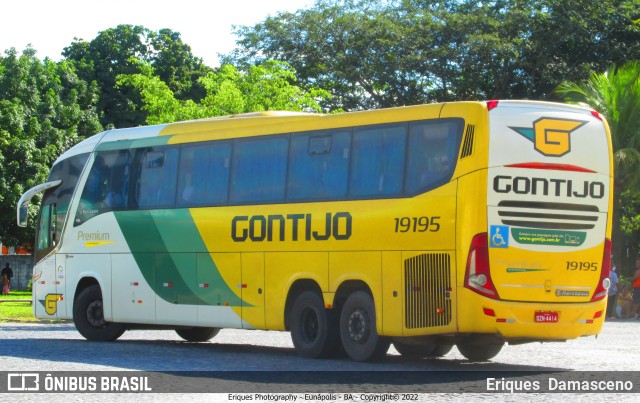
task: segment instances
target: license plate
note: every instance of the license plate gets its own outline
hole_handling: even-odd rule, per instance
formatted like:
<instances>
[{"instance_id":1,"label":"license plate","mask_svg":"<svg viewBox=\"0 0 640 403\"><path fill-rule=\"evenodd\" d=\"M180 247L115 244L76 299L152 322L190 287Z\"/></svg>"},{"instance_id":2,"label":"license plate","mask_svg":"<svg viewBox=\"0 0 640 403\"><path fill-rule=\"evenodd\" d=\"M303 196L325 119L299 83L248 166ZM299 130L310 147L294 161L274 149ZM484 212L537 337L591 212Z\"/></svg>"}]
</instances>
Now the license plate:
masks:
<instances>
[{"instance_id":1,"label":"license plate","mask_svg":"<svg viewBox=\"0 0 640 403\"><path fill-rule=\"evenodd\" d=\"M554 323L558 322L559 318L558 312L552 311L536 311L535 314L535 322L540 323Z\"/></svg>"}]
</instances>

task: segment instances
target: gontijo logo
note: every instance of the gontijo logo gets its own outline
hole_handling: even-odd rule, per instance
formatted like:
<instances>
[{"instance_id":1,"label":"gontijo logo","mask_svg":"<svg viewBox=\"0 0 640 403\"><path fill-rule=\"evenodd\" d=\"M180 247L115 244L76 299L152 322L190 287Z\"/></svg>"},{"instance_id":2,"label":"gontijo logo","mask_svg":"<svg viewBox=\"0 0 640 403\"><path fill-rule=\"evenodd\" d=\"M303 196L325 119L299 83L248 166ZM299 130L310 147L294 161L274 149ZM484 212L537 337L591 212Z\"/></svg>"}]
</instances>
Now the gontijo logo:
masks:
<instances>
[{"instance_id":1,"label":"gontijo logo","mask_svg":"<svg viewBox=\"0 0 640 403\"><path fill-rule=\"evenodd\" d=\"M520 134L534 143L535 150L546 156L560 157L570 152L570 134L577 129L587 123L587 121L582 121L565 119L548 118L544 117L537 120L533 123L533 128L519 127L509 127L513 130Z\"/></svg>"},{"instance_id":2,"label":"gontijo logo","mask_svg":"<svg viewBox=\"0 0 640 403\"><path fill-rule=\"evenodd\" d=\"M54 315L57 311L57 305L58 301L63 301L63 294L51 294L51 293L46 295L44 300L39 300L40 304L44 307L47 314L50 315Z\"/></svg>"}]
</instances>

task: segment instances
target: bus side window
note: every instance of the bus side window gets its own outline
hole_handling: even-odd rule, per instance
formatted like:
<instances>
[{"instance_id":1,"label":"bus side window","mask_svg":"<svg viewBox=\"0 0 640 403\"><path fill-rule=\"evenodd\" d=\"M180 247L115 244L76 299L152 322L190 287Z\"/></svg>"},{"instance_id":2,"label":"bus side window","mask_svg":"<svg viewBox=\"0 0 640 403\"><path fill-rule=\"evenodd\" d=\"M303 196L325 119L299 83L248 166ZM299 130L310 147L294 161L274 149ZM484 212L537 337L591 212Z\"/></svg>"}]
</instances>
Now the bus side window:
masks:
<instances>
[{"instance_id":1,"label":"bus side window","mask_svg":"<svg viewBox=\"0 0 640 403\"><path fill-rule=\"evenodd\" d=\"M95 216L109 211L120 210L126 207L128 197L129 175L129 161L130 151L122 151L104 152L96 155L93 165L88 175L76 213L74 225L79 225Z\"/></svg>"},{"instance_id":2,"label":"bus side window","mask_svg":"<svg viewBox=\"0 0 640 403\"><path fill-rule=\"evenodd\" d=\"M178 171L179 147L164 147L162 148L151 148L137 151L142 154L138 164L136 190L137 207L141 209L152 208L160 208L173 207L175 202L176 184Z\"/></svg>"},{"instance_id":3,"label":"bus side window","mask_svg":"<svg viewBox=\"0 0 640 403\"><path fill-rule=\"evenodd\" d=\"M227 203L230 168L231 143L214 142L212 143L182 146L178 179L177 204L180 207L209 205L210 206L223 205Z\"/></svg>"},{"instance_id":4,"label":"bus side window","mask_svg":"<svg viewBox=\"0 0 640 403\"><path fill-rule=\"evenodd\" d=\"M231 183L230 190L230 202L245 203L275 202L284 200L285 190L288 144L288 139L284 137L274 137L276 138L256 139L237 141L234 145L233 150Z\"/></svg>"},{"instance_id":5,"label":"bus side window","mask_svg":"<svg viewBox=\"0 0 640 403\"><path fill-rule=\"evenodd\" d=\"M402 193L406 144L406 125L401 125L387 126L376 126L359 130L354 133L353 148L353 160L351 165L350 186L350 196L354 198L389 196L398 195Z\"/></svg>"},{"instance_id":6,"label":"bus side window","mask_svg":"<svg viewBox=\"0 0 640 403\"><path fill-rule=\"evenodd\" d=\"M287 197L289 201L322 200L338 199L346 196L347 192L351 136L350 131L341 130L332 132L323 132L316 135L310 135L292 136L291 142L290 161L288 180Z\"/></svg>"}]
</instances>

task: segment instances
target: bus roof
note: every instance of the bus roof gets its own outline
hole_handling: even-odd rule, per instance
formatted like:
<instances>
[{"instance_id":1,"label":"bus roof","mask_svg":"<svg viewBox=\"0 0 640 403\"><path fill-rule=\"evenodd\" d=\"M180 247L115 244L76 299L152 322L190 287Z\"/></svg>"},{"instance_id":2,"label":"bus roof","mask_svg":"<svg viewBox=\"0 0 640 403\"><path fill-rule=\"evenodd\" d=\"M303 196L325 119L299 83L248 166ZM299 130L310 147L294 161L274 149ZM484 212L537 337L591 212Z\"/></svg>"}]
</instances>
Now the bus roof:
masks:
<instances>
[{"instance_id":1,"label":"bus roof","mask_svg":"<svg viewBox=\"0 0 640 403\"><path fill-rule=\"evenodd\" d=\"M95 135L74 146L63 154L58 160L65 159L78 154L104 149L117 149L169 144L174 144L265 135L328 129L368 124L391 123L395 121L406 121L438 118L445 103L419 105L352 112L338 114L326 114L284 111L261 111L149 126L109 130ZM545 106L556 108L586 109L581 107L564 104L534 101L513 101L498 101L498 106ZM486 108L487 102L454 102L451 104L464 105Z\"/></svg>"}]
</instances>

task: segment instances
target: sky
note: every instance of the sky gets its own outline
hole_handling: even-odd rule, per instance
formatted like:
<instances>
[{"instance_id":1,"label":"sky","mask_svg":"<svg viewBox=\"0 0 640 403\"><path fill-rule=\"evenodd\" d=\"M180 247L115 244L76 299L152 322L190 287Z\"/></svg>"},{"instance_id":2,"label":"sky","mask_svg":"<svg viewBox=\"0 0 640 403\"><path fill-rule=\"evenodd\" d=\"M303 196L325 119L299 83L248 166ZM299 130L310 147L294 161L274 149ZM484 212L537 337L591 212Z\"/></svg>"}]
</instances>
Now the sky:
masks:
<instances>
[{"instance_id":1,"label":"sky","mask_svg":"<svg viewBox=\"0 0 640 403\"><path fill-rule=\"evenodd\" d=\"M76 37L90 42L99 32L122 24L139 25L154 31L167 28L180 33L183 41L191 47L194 56L202 58L205 64L211 67L219 66L218 54L225 54L235 48L236 36L232 34L233 26L251 26L278 12L310 8L314 0L233 0L229 1L195 0L116 0L102 1L80 0L34 0L28 1L12 0L2 3L2 12L0 16L0 54L12 47L21 52L30 44L37 51L36 56L40 59L47 57L56 61L62 60L62 50L71 44Z\"/></svg>"}]
</instances>

